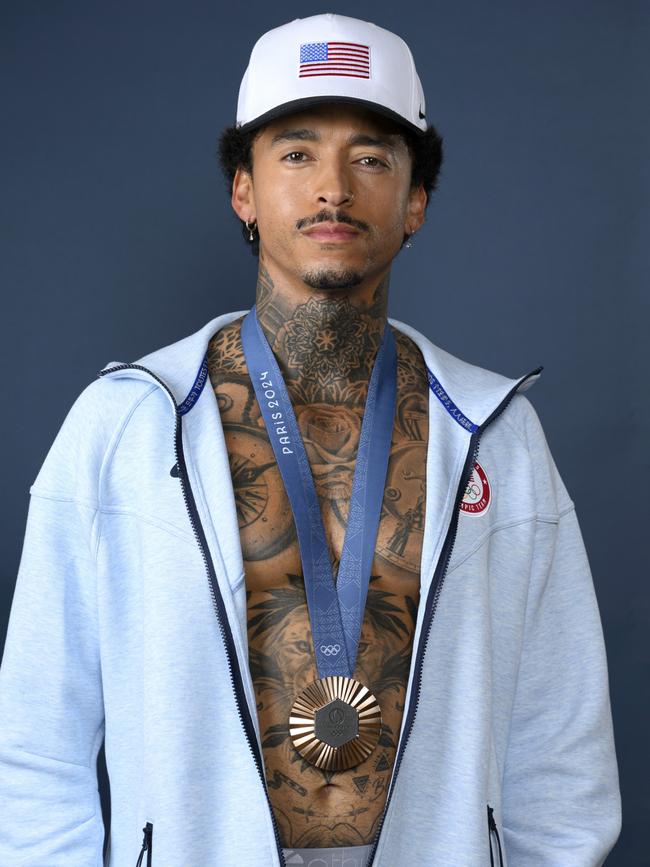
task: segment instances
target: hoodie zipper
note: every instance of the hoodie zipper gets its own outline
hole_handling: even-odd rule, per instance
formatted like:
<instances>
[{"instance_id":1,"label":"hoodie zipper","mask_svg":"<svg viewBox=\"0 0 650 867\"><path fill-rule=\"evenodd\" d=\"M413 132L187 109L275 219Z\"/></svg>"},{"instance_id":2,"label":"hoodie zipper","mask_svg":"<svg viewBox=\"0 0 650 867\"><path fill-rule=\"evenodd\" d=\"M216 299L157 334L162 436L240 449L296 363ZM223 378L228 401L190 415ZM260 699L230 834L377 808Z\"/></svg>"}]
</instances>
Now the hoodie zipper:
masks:
<instances>
[{"instance_id":1,"label":"hoodie zipper","mask_svg":"<svg viewBox=\"0 0 650 867\"><path fill-rule=\"evenodd\" d=\"M522 377L485 421L471 435L468 452L457 491L453 515L428 593L422 629L418 646L414 673L415 701L411 695L403 736L401 740L387 797L375 836L373 846L367 860L368 867L372 867L382 829L395 787L397 776L403 755L412 730L421 692L421 677L424 658L434 616L456 537L461 502L468 484L479 450L480 438L485 430L505 409L523 382L531 377L539 374L543 368L539 367Z\"/></svg>"},{"instance_id":2,"label":"hoodie zipper","mask_svg":"<svg viewBox=\"0 0 650 867\"><path fill-rule=\"evenodd\" d=\"M496 822L493 813L493 809L488 803L487 807L488 821L488 828L490 851L490 863L491 867L495 867L492 846L492 833L496 834L496 839L498 848L499 860L499 867L503 867L503 858L500 839Z\"/></svg>"},{"instance_id":3,"label":"hoodie zipper","mask_svg":"<svg viewBox=\"0 0 650 867\"><path fill-rule=\"evenodd\" d=\"M218 623L224 644L231 683L235 697L238 714L262 784L271 817L281 867L286 866L277 824L269 797L252 721L245 698L235 649L231 633L226 627L227 617L216 579L216 575L190 484L183 452L181 415L172 392L168 385L149 369L141 365L130 363L125 363L101 370L97 375L100 377L118 370L131 369L140 370L152 377L167 393L174 407L176 423L175 430L174 448L184 501L195 537L200 550L208 576L210 590ZM143 852L141 852L138 867L140 867Z\"/></svg>"},{"instance_id":4,"label":"hoodie zipper","mask_svg":"<svg viewBox=\"0 0 650 867\"><path fill-rule=\"evenodd\" d=\"M189 481L183 452L181 415L172 392L166 383L145 366L133 363L124 363L99 371L98 378L119 370L130 369L141 370L155 380L167 392L174 408L176 421L174 447L184 500L196 540L202 555L208 576L211 595L226 652L226 657L238 712L264 791L276 840L278 857L281 867L287 867L276 821L270 800L251 718L245 698L235 650L218 586L213 565ZM428 594L414 673L415 701L412 694L407 713L406 727L396 759L388 794L367 863L368 867L372 867L382 829L395 786L397 775L406 744L410 736L420 696L423 661L433 618L456 536L460 505L478 453L480 437L489 424L501 414L523 382L540 373L543 368L539 367L522 377L493 412L471 436L468 452L457 492L453 515Z\"/></svg>"},{"instance_id":5,"label":"hoodie zipper","mask_svg":"<svg viewBox=\"0 0 650 867\"><path fill-rule=\"evenodd\" d=\"M147 853L146 867L152 867L152 838L153 826L151 822L146 822L145 826L143 829L143 841L140 853L135 867L142 867L144 854Z\"/></svg>"}]
</instances>

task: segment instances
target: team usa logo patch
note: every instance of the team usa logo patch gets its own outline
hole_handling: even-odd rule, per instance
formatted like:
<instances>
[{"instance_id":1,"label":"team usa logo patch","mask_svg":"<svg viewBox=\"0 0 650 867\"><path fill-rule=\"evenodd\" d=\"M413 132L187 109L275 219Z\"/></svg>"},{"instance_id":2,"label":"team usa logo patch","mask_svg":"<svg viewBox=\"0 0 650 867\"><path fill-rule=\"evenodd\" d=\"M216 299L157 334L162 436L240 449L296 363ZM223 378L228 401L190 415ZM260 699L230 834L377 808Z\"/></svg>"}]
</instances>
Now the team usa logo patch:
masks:
<instances>
[{"instance_id":1,"label":"team usa logo patch","mask_svg":"<svg viewBox=\"0 0 650 867\"><path fill-rule=\"evenodd\" d=\"M473 470L467 485L466 490L461 502L461 511L466 514L475 515L484 513L489 507L492 497L491 487L484 469L478 462L475 462Z\"/></svg>"}]
</instances>

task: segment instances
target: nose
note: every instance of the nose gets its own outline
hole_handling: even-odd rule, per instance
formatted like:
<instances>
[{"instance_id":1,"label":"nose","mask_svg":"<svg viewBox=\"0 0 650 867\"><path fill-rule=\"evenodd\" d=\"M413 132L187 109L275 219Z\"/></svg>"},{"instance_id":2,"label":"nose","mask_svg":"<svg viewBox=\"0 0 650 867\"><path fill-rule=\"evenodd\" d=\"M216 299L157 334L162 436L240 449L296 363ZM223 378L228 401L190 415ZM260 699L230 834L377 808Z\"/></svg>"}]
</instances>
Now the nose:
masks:
<instances>
[{"instance_id":1,"label":"nose","mask_svg":"<svg viewBox=\"0 0 650 867\"><path fill-rule=\"evenodd\" d=\"M349 175L342 161L334 159L330 160L322 159L315 180L315 192L319 204L327 204L337 208L351 203L353 196Z\"/></svg>"}]
</instances>

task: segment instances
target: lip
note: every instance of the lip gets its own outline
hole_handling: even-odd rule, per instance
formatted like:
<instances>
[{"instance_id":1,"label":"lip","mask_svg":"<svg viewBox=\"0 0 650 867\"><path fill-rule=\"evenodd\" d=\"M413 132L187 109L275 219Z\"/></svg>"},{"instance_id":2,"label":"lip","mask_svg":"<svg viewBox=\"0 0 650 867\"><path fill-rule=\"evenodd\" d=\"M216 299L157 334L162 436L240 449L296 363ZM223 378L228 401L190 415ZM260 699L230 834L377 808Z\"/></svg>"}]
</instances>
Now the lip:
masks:
<instances>
[{"instance_id":1,"label":"lip","mask_svg":"<svg viewBox=\"0 0 650 867\"><path fill-rule=\"evenodd\" d=\"M359 235L359 231L351 227L346 224L320 223L304 231L303 234L314 240L322 242L343 242L352 240Z\"/></svg>"}]
</instances>

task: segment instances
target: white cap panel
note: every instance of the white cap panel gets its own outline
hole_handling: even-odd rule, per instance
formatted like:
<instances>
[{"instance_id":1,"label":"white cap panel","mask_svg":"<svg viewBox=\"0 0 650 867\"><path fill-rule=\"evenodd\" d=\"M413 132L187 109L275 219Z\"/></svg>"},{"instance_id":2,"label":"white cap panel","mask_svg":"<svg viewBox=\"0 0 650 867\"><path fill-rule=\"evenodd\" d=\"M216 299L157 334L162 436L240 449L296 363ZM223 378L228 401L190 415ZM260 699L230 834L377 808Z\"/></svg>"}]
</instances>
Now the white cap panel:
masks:
<instances>
[{"instance_id":1,"label":"white cap panel","mask_svg":"<svg viewBox=\"0 0 650 867\"><path fill-rule=\"evenodd\" d=\"M325 97L359 99L398 119L418 132L426 131L425 100L410 48L401 37L372 23L332 13L326 13L292 21L266 32L255 43L240 86L236 120L237 126L253 126L272 113L279 114L284 106L302 100L324 99Z\"/></svg>"}]
</instances>

